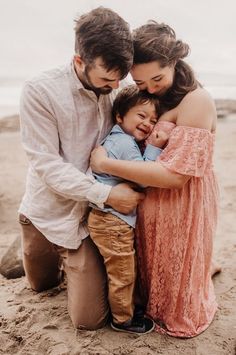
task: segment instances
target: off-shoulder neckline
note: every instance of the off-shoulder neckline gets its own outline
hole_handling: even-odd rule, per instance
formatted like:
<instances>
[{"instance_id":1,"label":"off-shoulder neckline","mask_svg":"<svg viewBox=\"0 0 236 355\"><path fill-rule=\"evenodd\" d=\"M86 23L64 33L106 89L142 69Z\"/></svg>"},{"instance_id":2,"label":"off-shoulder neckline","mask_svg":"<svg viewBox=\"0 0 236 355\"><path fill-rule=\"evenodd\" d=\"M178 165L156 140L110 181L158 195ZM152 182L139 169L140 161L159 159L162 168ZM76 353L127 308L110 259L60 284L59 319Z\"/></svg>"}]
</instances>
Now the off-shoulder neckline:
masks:
<instances>
[{"instance_id":1,"label":"off-shoulder neckline","mask_svg":"<svg viewBox=\"0 0 236 355\"><path fill-rule=\"evenodd\" d=\"M160 123L164 123L162 122L175 126L175 128L179 128L181 127L194 130L199 130L208 132L211 135L215 135L216 132L214 130L213 132L208 130L209 129L197 127L193 127L184 125L177 125L173 122L169 121L166 121L162 120L164 121L160 121L156 124Z\"/></svg>"}]
</instances>

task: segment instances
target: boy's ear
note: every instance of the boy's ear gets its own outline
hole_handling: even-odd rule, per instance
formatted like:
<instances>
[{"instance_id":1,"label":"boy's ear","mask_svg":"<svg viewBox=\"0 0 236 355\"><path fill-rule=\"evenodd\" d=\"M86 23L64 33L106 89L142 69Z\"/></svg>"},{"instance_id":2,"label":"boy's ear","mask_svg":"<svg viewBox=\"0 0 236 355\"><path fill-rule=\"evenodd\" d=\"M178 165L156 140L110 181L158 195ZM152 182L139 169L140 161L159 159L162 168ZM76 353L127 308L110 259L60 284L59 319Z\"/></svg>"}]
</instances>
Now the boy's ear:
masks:
<instances>
[{"instance_id":1,"label":"boy's ear","mask_svg":"<svg viewBox=\"0 0 236 355\"><path fill-rule=\"evenodd\" d=\"M119 114L116 114L116 119L117 123L122 123L123 121L123 120Z\"/></svg>"}]
</instances>

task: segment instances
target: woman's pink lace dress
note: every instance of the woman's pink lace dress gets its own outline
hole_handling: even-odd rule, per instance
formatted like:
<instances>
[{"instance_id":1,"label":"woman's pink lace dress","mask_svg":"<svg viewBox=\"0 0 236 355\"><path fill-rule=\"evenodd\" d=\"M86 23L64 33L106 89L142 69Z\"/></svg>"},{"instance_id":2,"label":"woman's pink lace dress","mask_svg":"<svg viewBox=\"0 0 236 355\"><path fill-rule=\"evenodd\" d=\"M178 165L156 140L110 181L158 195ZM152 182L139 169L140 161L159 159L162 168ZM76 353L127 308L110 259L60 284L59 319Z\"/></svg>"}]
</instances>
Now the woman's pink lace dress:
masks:
<instances>
[{"instance_id":1,"label":"woman's pink lace dress","mask_svg":"<svg viewBox=\"0 0 236 355\"><path fill-rule=\"evenodd\" d=\"M170 133L169 141L167 146L159 157L159 162L166 168L173 172L191 176L190 180L180 189L148 188L146 198L140 206L138 213L137 238L137 252L141 284L144 298L147 303L147 314L157 322L156 330L161 333L166 333L173 336L182 337L194 337L206 329L213 319L217 306L210 271L212 252L212 241L215 230L217 218L218 187L212 167L212 160L215 136L206 129L193 128L185 126L177 126L170 122L160 121L157 127Z\"/></svg>"}]
</instances>

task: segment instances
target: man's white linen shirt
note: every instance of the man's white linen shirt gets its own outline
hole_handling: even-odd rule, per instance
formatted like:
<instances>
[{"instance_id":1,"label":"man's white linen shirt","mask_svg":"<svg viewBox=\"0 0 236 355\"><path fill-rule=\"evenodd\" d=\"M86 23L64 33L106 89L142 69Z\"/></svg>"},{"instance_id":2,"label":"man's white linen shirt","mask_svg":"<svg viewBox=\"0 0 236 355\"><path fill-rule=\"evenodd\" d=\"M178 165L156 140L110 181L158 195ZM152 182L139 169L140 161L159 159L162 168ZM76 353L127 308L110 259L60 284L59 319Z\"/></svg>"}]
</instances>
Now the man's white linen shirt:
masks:
<instances>
[{"instance_id":1,"label":"man's white linen shirt","mask_svg":"<svg viewBox=\"0 0 236 355\"><path fill-rule=\"evenodd\" d=\"M29 160L29 166L26 184L26 191L18 211L28 217L38 230L51 242L70 249L78 249L82 239L89 235L86 221L88 206L88 201L101 206L107 199L112 187L95 181L93 177L85 174L88 168L91 150L103 140L112 127L111 114L112 105L116 92L114 91L108 95L100 95L99 100L94 92L85 89L75 73L74 66L70 65L49 71L34 79L27 81L23 89L20 106L21 130L22 142Z\"/></svg>"}]
</instances>

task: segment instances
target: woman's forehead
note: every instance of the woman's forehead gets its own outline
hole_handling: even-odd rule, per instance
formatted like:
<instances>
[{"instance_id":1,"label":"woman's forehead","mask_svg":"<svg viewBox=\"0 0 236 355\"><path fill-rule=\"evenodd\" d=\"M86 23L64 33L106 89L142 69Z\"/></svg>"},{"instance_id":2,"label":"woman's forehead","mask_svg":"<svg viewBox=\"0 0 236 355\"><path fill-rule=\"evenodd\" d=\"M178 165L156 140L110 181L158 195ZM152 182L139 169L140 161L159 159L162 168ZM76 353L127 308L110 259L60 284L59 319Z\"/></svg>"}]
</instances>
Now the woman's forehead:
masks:
<instances>
[{"instance_id":1,"label":"woman's forehead","mask_svg":"<svg viewBox=\"0 0 236 355\"><path fill-rule=\"evenodd\" d=\"M136 78L137 76L137 79L142 78L147 78L151 79L156 77L164 73L168 67L166 67L162 68L157 61L154 62L145 63L139 64L135 64L131 69L131 75Z\"/></svg>"}]
</instances>

